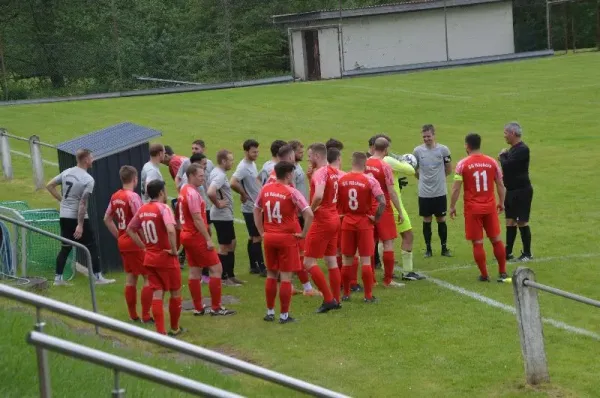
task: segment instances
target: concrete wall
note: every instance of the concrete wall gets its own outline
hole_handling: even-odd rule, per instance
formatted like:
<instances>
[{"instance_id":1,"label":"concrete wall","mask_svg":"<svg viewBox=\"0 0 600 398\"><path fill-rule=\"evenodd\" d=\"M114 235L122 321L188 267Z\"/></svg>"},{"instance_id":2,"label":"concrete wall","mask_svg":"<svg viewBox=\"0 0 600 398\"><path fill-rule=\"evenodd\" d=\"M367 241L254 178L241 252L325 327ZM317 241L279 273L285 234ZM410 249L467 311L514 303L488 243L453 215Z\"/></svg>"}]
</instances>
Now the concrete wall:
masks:
<instances>
[{"instance_id":1,"label":"concrete wall","mask_svg":"<svg viewBox=\"0 0 600 398\"><path fill-rule=\"evenodd\" d=\"M326 79L337 78L341 77L341 70L339 48L339 34L337 28L323 28L318 31L319 50L320 56L320 62L321 78Z\"/></svg>"},{"instance_id":2,"label":"concrete wall","mask_svg":"<svg viewBox=\"0 0 600 398\"><path fill-rule=\"evenodd\" d=\"M296 79L307 80L307 69L305 56L304 43L303 36L301 31L292 31L291 35L292 43L291 42L292 59L291 60L293 68L293 77Z\"/></svg>"}]
</instances>

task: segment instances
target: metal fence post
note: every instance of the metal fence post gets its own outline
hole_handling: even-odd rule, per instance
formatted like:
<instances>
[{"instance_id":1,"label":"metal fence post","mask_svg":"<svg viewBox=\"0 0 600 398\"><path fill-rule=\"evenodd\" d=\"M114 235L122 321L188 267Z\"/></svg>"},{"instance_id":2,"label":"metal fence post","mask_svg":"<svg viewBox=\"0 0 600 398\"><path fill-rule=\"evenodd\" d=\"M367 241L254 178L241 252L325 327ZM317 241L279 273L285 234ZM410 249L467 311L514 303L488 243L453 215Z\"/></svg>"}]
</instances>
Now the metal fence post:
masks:
<instances>
[{"instance_id":1,"label":"metal fence post","mask_svg":"<svg viewBox=\"0 0 600 398\"><path fill-rule=\"evenodd\" d=\"M531 269L523 267L518 267L515 271L512 278L514 291L517 321L526 376L526 380L528 384L534 385L549 381L549 376L545 351L542 321L538 299L538 294L535 288L527 287L524 283L525 280L535 281L535 274Z\"/></svg>"},{"instance_id":2,"label":"metal fence post","mask_svg":"<svg viewBox=\"0 0 600 398\"><path fill-rule=\"evenodd\" d=\"M13 174L12 163L10 148L9 138L6 134L6 130L0 128L0 147L1 151L2 161L3 174L5 179L10 180L13 178Z\"/></svg>"},{"instance_id":3,"label":"metal fence post","mask_svg":"<svg viewBox=\"0 0 600 398\"><path fill-rule=\"evenodd\" d=\"M37 346L36 349L38 369L38 373L40 393L40 398L50 398L52 394L51 393L51 389L49 369L48 363L47 352L43 347ZM41 321L41 308L36 306L36 319L35 330L43 334L43 330L45 323Z\"/></svg>"},{"instance_id":4,"label":"metal fence post","mask_svg":"<svg viewBox=\"0 0 600 398\"><path fill-rule=\"evenodd\" d=\"M120 388L120 373L119 371L115 369L114 372L114 388L112 392L112 398L124 398L125 396L125 389Z\"/></svg>"},{"instance_id":5,"label":"metal fence post","mask_svg":"<svg viewBox=\"0 0 600 398\"><path fill-rule=\"evenodd\" d=\"M44 174L44 170L41 151L39 143L39 137L34 135L29 138L30 152L33 170L34 176L34 184L37 190L43 189L45 186Z\"/></svg>"}]
</instances>

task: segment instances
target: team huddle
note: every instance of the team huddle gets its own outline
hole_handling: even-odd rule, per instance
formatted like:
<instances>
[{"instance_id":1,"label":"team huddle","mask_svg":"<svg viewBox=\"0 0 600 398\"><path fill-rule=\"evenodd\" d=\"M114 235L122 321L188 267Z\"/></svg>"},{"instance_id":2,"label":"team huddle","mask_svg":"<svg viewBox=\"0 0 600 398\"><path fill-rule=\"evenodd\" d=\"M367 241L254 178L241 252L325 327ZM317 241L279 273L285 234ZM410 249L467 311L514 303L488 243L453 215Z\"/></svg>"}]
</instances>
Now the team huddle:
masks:
<instances>
[{"instance_id":1,"label":"team huddle","mask_svg":"<svg viewBox=\"0 0 600 398\"><path fill-rule=\"evenodd\" d=\"M383 133L370 138L368 152L352 152L350 171L341 171L342 142L333 139L307 146L309 165L305 173L302 166L304 147L299 141L274 141L270 148L272 157L259 172L256 166L259 144L255 139L243 142L244 156L229 181L226 173L233 168L233 154L227 150L218 151L215 165L204 155L205 145L200 139L192 144L193 154L189 159L174 154L170 147L152 143L150 149L150 160L142 169L140 182L135 167L123 166L120 170L122 188L112 196L104 218L106 226L117 240L126 276L125 296L130 318L134 321L155 323L158 333L166 334L163 300L165 292L169 293L170 335L177 336L184 330L178 325L181 312L181 269L185 261L189 267L188 284L195 315L227 316L236 313L221 304L222 286L239 286L246 283L235 276L235 253L236 241L233 211L233 192L239 193L244 219L249 235L247 246L250 273L265 277L266 321L275 321L275 303L278 295L280 307L279 323L295 322L289 311L293 294L323 297L318 313L341 309L341 303L350 300L352 293L363 292L365 303L374 303L375 270L380 262L378 244L382 246L383 279L381 283L385 289L405 286L396 279L415 281L425 278L413 271L413 238L410 220L401 200L401 189L407 185L407 175L419 178L419 213L423 217L426 257L431 257L431 220L436 217L443 255L452 256L446 245L446 199L445 176L449 172L450 154L446 147L435 144L416 148L414 154L397 155L390 152L391 138ZM495 160L480 153L481 136L470 133L464 141L469 156L457 163L451 197L450 217L456 216L456 204L463 186L464 192L465 235L473 244L473 254L480 271L480 280L489 281L483 239L484 229L492 243L499 266L499 281L506 278L507 249L500 238L499 213L504 210L506 195L501 168ZM168 196L159 166L166 164L178 190L178 197L167 206ZM394 243L400 234L402 241L402 277L395 275ZM78 239L89 234L89 226L72 222L67 233ZM91 166L92 154L82 149L77 156L79 169ZM141 294L141 318L137 312L137 280L141 276L144 282ZM202 283L209 285L210 305L202 304ZM439 169L434 177L428 177L427 159ZM70 168L50 183L55 186L65 180ZM302 290L296 290L292 283L294 273L302 284ZM57 260L56 285L64 284ZM64 198L54 191L62 206L69 193L63 185ZM211 228L214 224L219 246L213 244ZM94 266L99 283L109 283ZM317 263L322 259L327 267L327 277ZM428 178L436 180L433 190L425 185ZM425 125L422 134L433 132L433 126ZM444 180L444 189L439 184L440 174ZM134 190L140 186L142 198ZM521 217L514 222L528 222ZM88 215L77 215L80 220Z\"/></svg>"}]
</instances>

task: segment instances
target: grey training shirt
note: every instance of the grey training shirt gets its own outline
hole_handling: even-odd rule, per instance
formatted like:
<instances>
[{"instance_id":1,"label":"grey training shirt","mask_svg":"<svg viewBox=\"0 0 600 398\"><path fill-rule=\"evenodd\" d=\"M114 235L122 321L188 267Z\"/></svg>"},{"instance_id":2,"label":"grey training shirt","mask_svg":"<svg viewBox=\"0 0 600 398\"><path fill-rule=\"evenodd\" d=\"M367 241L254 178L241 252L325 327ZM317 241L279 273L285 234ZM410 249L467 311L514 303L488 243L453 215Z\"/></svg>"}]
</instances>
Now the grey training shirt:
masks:
<instances>
[{"instance_id":1,"label":"grey training shirt","mask_svg":"<svg viewBox=\"0 0 600 398\"><path fill-rule=\"evenodd\" d=\"M211 220L222 221L234 221L233 210L233 201L231 188L225 172L220 167L215 167L211 173L209 187L214 186L217 191L217 199L227 201L227 207L220 209L213 205L210 210L210 216Z\"/></svg>"},{"instance_id":2,"label":"grey training shirt","mask_svg":"<svg viewBox=\"0 0 600 398\"><path fill-rule=\"evenodd\" d=\"M308 201L308 192L306 180L306 175L300 163L296 163L294 171L294 184L296 189L300 191Z\"/></svg>"},{"instance_id":3,"label":"grey training shirt","mask_svg":"<svg viewBox=\"0 0 600 398\"><path fill-rule=\"evenodd\" d=\"M65 170L55 178L56 183L61 184L63 198L60 204L60 218L78 219L79 204L85 192L91 194L94 188L95 182L92 176L84 169L76 167ZM88 218L87 208L85 218Z\"/></svg>"},{"instance_id":4,"label":"grey training shirt","mask_svg":"<svg viewBox=\"0 0 600 398\"><path fill-rule=\"evenodd\" d=\"M445 164L451 162L450 150L445 145L437 144L430 150L424 143L414 149L413 154L416 158L418 163L417 170L419 174L419 181L418 185L419 191L419 197L426 198L433 198L447 195L447 190L445 168Z\"/></svg>"},{"instance_id":5,"label":"grey training shirt","mask_svg":"<svg viewBox=\"0 0 600 398\"><path fill-rule=\"evenodd\" d=\"M242 159L238 165L233 175L240 183L247 194L249 198L246 202L242 203L241 210L244 213L253 213L254 205L261 188L257 180L258 174L256 165L254 161L249 161L246 159Z\"/></svg>"},{"instance_id":6,"label":"grey training shirt","mask_svg":"<svg viewBox=\"0 0 600 398\"><path fill-rule=\"evenodd\" d=\"M271 172L273 171L276 163L272 160L270 160L265 162L260 172L259 177L262 184L263 185L265 184L269 177Z\"/></svg>"},{"instance_id":7,"label":"grey training shirt","mask_svg":"<svg viewBox=\"0 0 600 398\"><path fill-rule=\"evenodd\" d=\"M143 166L141 174L141 181L140 179L142 198L144 203L148 203L150 200L146 193L146 185L153 180L157 180L164 181L158 165L155 165L150 161Z\"/></svg>"}]
</instances>

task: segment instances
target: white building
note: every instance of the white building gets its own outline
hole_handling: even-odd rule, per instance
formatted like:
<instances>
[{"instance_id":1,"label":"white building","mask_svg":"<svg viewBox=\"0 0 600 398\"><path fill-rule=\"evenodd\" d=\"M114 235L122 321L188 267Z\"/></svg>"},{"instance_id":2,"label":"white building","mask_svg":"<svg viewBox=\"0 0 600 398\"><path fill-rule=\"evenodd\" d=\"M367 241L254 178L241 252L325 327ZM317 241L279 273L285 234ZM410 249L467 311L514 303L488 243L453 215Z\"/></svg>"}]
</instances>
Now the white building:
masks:
<instances>
[{"instance_id":1,"label":"white building","mask_svg":"<svg viewBox=\"0 0 600 398\"><path fill-rule=\"evenodd\" d=\"M291 65L294 78L304 80L339 78L345 75L359 74L364 71L375 71L379 69L410 65L419 65L501 55L513 54L515 50L514 43L512 1L500 0L423 0L404 3L353 9L319 11L296 14L278 15L273 17L274 23L281 24L288 28Z\"/></svg>"}]
</instances>

